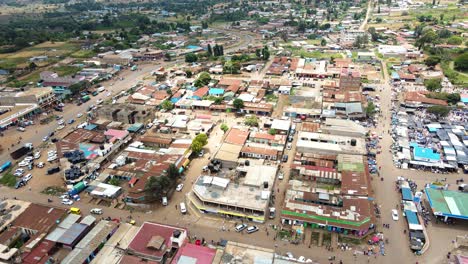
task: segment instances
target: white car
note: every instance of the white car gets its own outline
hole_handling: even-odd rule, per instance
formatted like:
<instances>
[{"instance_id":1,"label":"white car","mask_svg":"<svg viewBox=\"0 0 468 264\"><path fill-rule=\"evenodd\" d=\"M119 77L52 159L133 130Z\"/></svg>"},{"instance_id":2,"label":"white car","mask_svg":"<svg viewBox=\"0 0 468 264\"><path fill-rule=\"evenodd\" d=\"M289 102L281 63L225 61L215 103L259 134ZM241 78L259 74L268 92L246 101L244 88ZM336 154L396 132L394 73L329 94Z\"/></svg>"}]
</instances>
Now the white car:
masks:
<instances>
[{"instance_id":1,"label":"white car","mask_svg":"<svg viewBox=\"0 0 468 264\"><path fill-rule=\"evenodd\" d=\"M90 210L90 213L99 215L103 214L103 213L102 209L98 208L94 208Z\"/></svg>"},{"instance_id":2,"label":"white car","mask_svg":"<svg viewBox=\"0 0 468 264\"><path fill-rule=\"evenodd\" d=\"M109 92L108 92L106 93L106 97L108 97L112 94Z\"/></svg>"},{"instance_id":3,"label":"white car","mask_svg":"<svg viewBox=\"0 0 468 264\"><path fill-rule=\"evenodd\" d=\"M32 174L26 174L28 175L24 176L22 180L25 182L28 182L31 178L32 180Z\"/></svg>"},{"instance_id":4,"label":"white car","mask_svg":"<svg viewBox=\"0 0 468 264\"><path fill-rule=\"evenodd\" d=\"M82 113L78 113L77 116L77 118L79 118L83 116L83 114Z\"/></svg>"},{"instance_id":5,"label":"white car","mask_svg":"<svg viewBox=\"0 0 468 264\"><path fill-rule=\"evenodd\" d=\"M20 167L24 167L29 165L31 163L27 161L22 160L24 161L22 161L18 164Z\"/></svg>"},{"instance_id":6,"label":"white car","mask_svg":"<svg viewBox=\"0 0 468 264\"><path fill-rule=\"evenodd\" d=\"M32 156L28 156L24 158L24 161L30 162L35 159L34 158L33 156Z\"/></svg>"},{"instance_id":7,"label":"white car","mask_svg":"<svg viewBox=\"0 0 468 264\"><path fill-rule=\"evenodd\" d=\"M399 219L398 211L396 209L392 209L391 214L392 214L392 218L394 221L398 221Z\"/></svg>"},{"instance_id":8,"label":"white car","mask_svg":"<svg viewBox=\"0 0 468 264\"><path fill-rule=\"evenodd\" d=\"M284 176L283 172L279 172L278 177L279 180L281 180L285 177Z\"/></svg>"},{"instance_id":9,"label":"white car","mask_svg":"<svg viewBox=\"0 0 468 264\"><path fill-rule=\"evenodd\" d=\"M38 168L43 168L45 164L43 163L45 162L39 162L37 165Z\"/></svg>"},{"instance_id":10,"label":"white car","mask_svg":"<svg viewBox=\"0 0 468 264\"><path fill-rule=\"evenodd\" d=\"M67 205L72 205L73 203L73 201L69 199L63 199L62 202L62 204Z\"/></svg>"},{"instance_id":11,"label":"white car","mask_svg":"<svg viewBox=\"0 0 468 264\"><path fill-rule=\"evenodd\" d=\"M48 156L55 155L57 154L57 151L55 150L49 150L48 152Z\"/></svg>"},{"instance_id":12,"label":"white car","mask_svg":"<svg viewBox=\"0 0 468 264\"><path fill-rule=\"evenodd\" d=\"M64 124L64 120L62 119L58 121L58 125L63 125Z\"/></svg>"},{"instance_id":13,"label":"white car","mask_svg":"<svg viewBox=\"0 0 468 264\"><path fill-rule=\"evenodd\" d=\"M183 189L184 185L185 184L180 183L182 184L177 185L176 190L177 191L179 192Z\"/></svg>"},{"instance_id":14,"label":"white car","mask_svg":"<svg viewBox=\"0 0 468 264\"><path fill-rule=\"evenodd\" d=\"M63 125L61 125L57 127L56 130L61 130L66 127Z\"/></svg>"},{"instance_id":15,"label":"white car","mask_svg":"<svg viewBox=\"0 0 468 264\"><path fill-rule=\"evenodd\" d=\"M14 172L14 176L19 177L23 175L25 171L25 170L20 168L18 169Z\"/></svg>"},{"instance_id":16,"label":"white car","mask_svg":"<svg viewBox=\"0 0 468 264\"><path fill-rule=\"evenodd\" d=\"M56 154L55 156L52 156L48 157L47 161L49 162L54 161L58 158Z\"/></svg>"},{"instance_id":17,"label":"white car","mask_svg":"<svg viewBox=\"0 0 468 264\"><path fill-rule=\"evenodd\" d=\"M48 136L44 136L43 139L44 143L45 142L50 138Z\"/></svg>"},{"instance_id":18,"label":"white car","mask_svg":"<svg viewBox=\"0 0 468 264\"><path fill-rule=\"evenodd\" d=\"M34 159L39 159L41 157L41 153L39 152L35 152L34 155Z\"/></svg>"},{"instance_id":19,"label":"white car","mask_svg":"<svg viewBox=\"0 0 468 264\"><path fill-rule=\"evenodd\" d=\"M102 104L103 102L103 100L102 99L98 99L96 102L96 104Z\"/></svg>"}]
</instances>

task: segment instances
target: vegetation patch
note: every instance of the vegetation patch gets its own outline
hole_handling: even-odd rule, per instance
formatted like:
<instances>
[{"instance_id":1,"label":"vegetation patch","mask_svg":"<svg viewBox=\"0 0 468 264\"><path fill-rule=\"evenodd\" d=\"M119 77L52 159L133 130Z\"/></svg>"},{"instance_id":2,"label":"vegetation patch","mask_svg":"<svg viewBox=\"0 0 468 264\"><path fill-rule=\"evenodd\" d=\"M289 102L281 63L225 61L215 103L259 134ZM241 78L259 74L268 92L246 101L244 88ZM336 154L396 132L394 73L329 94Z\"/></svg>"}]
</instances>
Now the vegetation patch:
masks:
<instances>
[{"instance_id":1,"label":"vegetation patch","mask_svg":"<svg viewBox=\"0 0 468 264\"><path fill-rule=\"evenodd\" d=\"M5 174L0 178L0 184L5 185L3 186L14 187L17 181L16 178L11 172L12 169L8 169Z\"/></svg>"},{"instance_id":2,"label":"vegetation patch","mask_svg":"<svg viewBox=\"0 0 468 264\"><path fill-rule=\"evenodd\" d=\"M62 194L67 192L67 190L62 187L58 186L48 186L50 187L46 187L41 193L49 195L56 196L62 195Z\"/></svg>"}]
</instances>

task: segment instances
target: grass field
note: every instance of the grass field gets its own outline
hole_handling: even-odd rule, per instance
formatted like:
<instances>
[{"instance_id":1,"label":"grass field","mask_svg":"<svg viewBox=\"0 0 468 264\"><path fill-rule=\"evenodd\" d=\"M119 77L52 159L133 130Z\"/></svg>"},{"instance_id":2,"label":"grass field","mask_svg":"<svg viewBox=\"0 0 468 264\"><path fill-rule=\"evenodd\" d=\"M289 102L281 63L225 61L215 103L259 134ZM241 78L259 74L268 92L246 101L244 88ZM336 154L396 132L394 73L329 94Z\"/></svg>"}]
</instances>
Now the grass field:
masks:
<instances>
[{"instance_id":1,"label":"grass field","mask_svg":"<svg viewBox=\"0 0 468 264\"><path fill-rule=\"evenodd\" d=\"M76 58L91 58L95 56L96 56L96 52L95 52L92 50L78 50L70 55L71 57Z\"/></svg>"},{"instance_id":2,"label":"grass field","mask_svg":"<svg viewBox=\"0 0 468 264\"><path fill-rule=\"evenodd\" d=\"M29 58L44 55L49 57L49 59L53 59L57 56L65 57L80 49L79 48L78 44L67 42L45 42L40 44L17 51L18 52L10 53L0 54L0 68L4 68L23 67L29 65Z\"/></svg>"}]
</instances>

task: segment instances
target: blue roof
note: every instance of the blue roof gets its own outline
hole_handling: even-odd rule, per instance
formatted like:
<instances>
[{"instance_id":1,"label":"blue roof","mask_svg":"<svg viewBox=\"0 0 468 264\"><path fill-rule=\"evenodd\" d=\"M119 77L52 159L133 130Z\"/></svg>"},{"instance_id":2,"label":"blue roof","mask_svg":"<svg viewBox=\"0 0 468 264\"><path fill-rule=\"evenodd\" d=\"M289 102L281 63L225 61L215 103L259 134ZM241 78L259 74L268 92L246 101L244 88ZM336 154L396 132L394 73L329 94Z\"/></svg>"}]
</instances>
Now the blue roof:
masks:
<instances>
[{"instance_id":1,"label":"blue roof","mask_svg":"<svg viewBox=\"0 0 468 264\"><path fill-rule=\"evenodd\" d=\"M186 49L200 49L201 47L200 46L190 45L186 47L188 48Z\"/></svg>"},{"instance_id":2,"label":"blue roof","mask_svg":"<svg viewBox=\"0 0 468 264\"><path fill-rule=\"evenodd\" d=\"M461 100L461 102L466 103L468 103L468 97L462 97Z\"/></svg>"},{"instance_id":3,"label":"blue roof","mask_svg":"<svg viewBox=\"0 0 468 264\"><path fill-rule=\"evenodd\" d=\"M440 159L440 154L437 153L432 150L434 149L428 148L418 147L414 147L413 153L415 160L434 161L439 161Z\"/></svg>"},{"instance_id":4,"label":"blue roof","mask_svg":"<svg viewBox=\"0 0 468 264\"><path fill-rule=\"evenodd\" d=\"M97 127L98 126L94 124L90 124L85 127L83 128L86 130L91 130L89 131L96 129Z\"/></svg>"},{"instance_id":5,"label":"blue roof","mask_svg":"<svg viewBox=\"0 0 468 264\"><path fill-rule=\"evenodd\" d=\"M398 73L396 72L392 72L391 75L392 79L400 79L400 77Z\"/></svg>"},{"instance_id":6,"label":"blue roof","mask_svg":"<svg viewBox=\"0 0 468 264\"><path fill-rule=\"evenodd\" d=\"M127 130L127 131L132 132L137 132L139 130L143 127L143 124L141 123L135 123L131 125Z\"/></svg>"},{"instance_id":7,"label":"blue roof","mask_svg":"<svg viewBox=\"0 0 468 264\"><path fill-rule=\"evenodd\" d=\"M403 200L412 201L413 199L413 195L411 189L406 187L402 187L401 190L402 194L402 198Z\"/></svg>"},{"instance_id":8,"label":"blue roof","mask_svg":"<svg viewBox=\"0 0 468 264\"><path fill-rule=\"evenodd\" d=\"M411 224L419 225L419 221L417 216L415 212L409 210L405 210L405 213L408 223Z\"/></svg>"},{"instance_id":9,"label":"blue roof","mask_svg":"<svg viewBox=\"0 0 468 264\"><path fill-rule=\"evenodd\" d=\"M224 93L224 89L218 88L210 88L209 90L209 94L212 95L223 95Z\"/></svg>"}]
</instances>

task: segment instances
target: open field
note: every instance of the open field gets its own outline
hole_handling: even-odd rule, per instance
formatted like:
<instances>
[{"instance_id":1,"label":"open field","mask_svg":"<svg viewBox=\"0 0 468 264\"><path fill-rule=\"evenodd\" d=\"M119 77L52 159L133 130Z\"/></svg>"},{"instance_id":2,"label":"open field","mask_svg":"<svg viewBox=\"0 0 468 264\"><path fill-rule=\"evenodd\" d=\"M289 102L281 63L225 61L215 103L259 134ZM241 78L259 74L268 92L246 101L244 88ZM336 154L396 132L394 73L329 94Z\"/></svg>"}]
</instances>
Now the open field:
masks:
<instances>
[{"instance_id":1,"label":"open field","mask_svg":"<svg viewBox=\"0 0 468 264\"><path fill-rule=\"evenodd\" d=\"M29 58L36 56L40 56L44 55L49 57L49 59L53 59L57 56L67 56L76 51L79 50L79 46L77 44L68 42L46 42L30 47L29 47L13 53L0 54L0 67L6 68L21 67L26 67L29 63ZM44 63L47 64L47 62Z\"/></svg>"}]
</instances>

